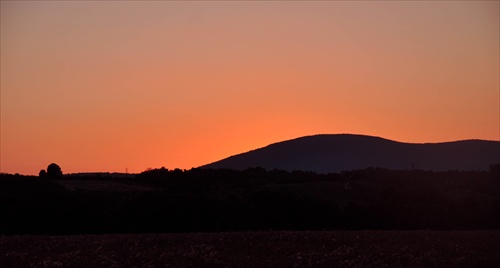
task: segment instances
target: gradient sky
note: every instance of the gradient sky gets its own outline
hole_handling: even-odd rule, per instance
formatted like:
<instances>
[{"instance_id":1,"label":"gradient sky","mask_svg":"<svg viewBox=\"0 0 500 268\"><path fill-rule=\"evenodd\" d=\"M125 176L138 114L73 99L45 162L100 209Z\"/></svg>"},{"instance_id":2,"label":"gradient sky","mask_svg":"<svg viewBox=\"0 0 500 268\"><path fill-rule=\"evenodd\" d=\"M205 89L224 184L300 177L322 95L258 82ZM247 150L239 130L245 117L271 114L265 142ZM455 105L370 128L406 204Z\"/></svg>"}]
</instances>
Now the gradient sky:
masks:
<instances>
[{"instance_id":1,"label":"gradient sky","mask_svg":"<svg viewBox=\"0 0 500 268\"><path fill-rule=\"evenodd\" d=\"M58 163L65 173L102 171L119 172L140 172L148 168L160 167L189 169L278 141L321 133L352 133L372 135L407 142L435 142L468 139L500 140L500 80L500 9L498 1L391 1L249 2L78 1L1 1L1 172L35 174L52 162Z\"/></svg>"}]
</instances>

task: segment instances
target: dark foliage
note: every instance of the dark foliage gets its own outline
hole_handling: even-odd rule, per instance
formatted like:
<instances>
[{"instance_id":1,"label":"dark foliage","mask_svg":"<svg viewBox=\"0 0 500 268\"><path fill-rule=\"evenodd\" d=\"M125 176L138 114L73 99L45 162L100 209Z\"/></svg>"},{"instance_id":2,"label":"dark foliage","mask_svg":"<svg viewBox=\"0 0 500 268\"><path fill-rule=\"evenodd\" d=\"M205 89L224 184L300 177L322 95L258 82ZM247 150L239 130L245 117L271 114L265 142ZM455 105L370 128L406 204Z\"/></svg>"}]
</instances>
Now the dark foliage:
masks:
<instances>
[{"instance_id":1,"label":"dark foliage","mask_svg":"<svg viewBox=\"0 0 500 268\"><path fill-rule=\"evenodd\" d=\"M47 168L46 177L53 179L61 179L63 176L62 170L61 170L60 166L54 163L51 163Z\"/></svg>"},{"instance_id":2,"label":"dark foliage","mask_svg":"<svg viewBox=\"0 0 500 268\"><path fill-rule=\"evenodd\" d=\"M332 174L319 174L298 171L292 172L255 168L242 171L194 169L187 171L162 169L148 170L131 178L118 178L98 176L66 176L64 181L41 180L36 177L0 175L0 233L15 234L151 233L170 232L206 232L260 230L413 230L418 229L453 230L500 229L500 180L494 173L473 171L469 172L435 172L418 170L408 171L395 171L380 169L368 169Z\"/></svg>"}]
</instances>

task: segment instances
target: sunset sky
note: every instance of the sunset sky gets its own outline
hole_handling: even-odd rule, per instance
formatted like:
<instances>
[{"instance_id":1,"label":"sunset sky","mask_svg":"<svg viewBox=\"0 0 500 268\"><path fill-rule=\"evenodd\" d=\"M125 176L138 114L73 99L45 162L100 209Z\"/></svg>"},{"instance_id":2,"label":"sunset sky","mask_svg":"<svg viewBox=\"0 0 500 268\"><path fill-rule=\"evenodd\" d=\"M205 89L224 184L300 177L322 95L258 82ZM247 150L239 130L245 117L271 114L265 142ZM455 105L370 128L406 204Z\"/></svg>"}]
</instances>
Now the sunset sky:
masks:
<instances>
[{"instance_id":1,"label":"sunset sky","mask_svg":"<svg viewBox=\"0 0 500 268\"><path fill-rule=\"evenodd\" d=\"M235 2L93 1L1 1L1 117L0 164L2 173L36 174L52 162L59 164L64 173L83 172L140 172L148 168L160 167L189 169L272 143L301 136L325 133L351 133L372 135L405 142L436 142L469 139L500 140L500 134L500 9L498 1L350 1L287 2L239 1Z\"/></svg>"}]
</instances>

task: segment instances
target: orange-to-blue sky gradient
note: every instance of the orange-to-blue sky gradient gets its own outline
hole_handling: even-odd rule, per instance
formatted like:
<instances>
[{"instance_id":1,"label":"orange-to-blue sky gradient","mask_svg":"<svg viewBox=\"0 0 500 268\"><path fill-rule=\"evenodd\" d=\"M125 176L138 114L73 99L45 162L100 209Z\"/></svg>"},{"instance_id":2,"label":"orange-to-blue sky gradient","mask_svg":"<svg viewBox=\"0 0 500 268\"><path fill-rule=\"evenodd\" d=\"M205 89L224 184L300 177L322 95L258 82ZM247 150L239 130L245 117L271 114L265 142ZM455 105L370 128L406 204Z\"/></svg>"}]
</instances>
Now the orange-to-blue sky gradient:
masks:
<instances>
[{"instance_id":1,"label":"orange-to-blue sky gradient","mask_svg":"<svg viewBox=\"0 0 500 268\"><path fill-rule=\"evenodd\" d=\"M82 172L140 172L149 167L160 167L189 169L278 141L320 133L354 133L378 136L405 142L435 142L468 139L499 140L500 7L498 1L272 1L206 1L200 2L128 1L1 1L1 173L36 174L52 162L59 164L65 173Z\"/></svg>"}]
</instances>

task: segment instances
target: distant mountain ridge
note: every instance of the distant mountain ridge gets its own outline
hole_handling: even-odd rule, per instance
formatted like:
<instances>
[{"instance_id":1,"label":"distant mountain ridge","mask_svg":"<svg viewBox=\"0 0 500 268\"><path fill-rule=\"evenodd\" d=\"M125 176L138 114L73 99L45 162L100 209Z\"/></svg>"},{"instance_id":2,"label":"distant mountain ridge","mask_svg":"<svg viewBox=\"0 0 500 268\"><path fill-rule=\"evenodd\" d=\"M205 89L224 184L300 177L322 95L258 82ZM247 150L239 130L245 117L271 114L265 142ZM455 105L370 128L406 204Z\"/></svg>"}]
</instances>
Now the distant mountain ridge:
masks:
<instances>
[{"instance_id":1,"label":"distant mountain ridge","mask_svg":"<svg viewBox=\"0 0 500 268\"><path fill-rule=\"evenodd\" d=\"M418 169L439 171L456 170L488 170L490 165L500 162L500 141L469 140L435 143L425 143L419 144L398 142L378 137L362 135L346 134L320 134L322 135L307 136L271 144L265 147L229 157L207 165L202 166L199 168L224 168L240 170L252 167L261 167L269 170L276 169L291 171L295 170L310 171L321 173L327 173L375 167L398 170L409 169Z\"/></svg>"}]
</instances>

